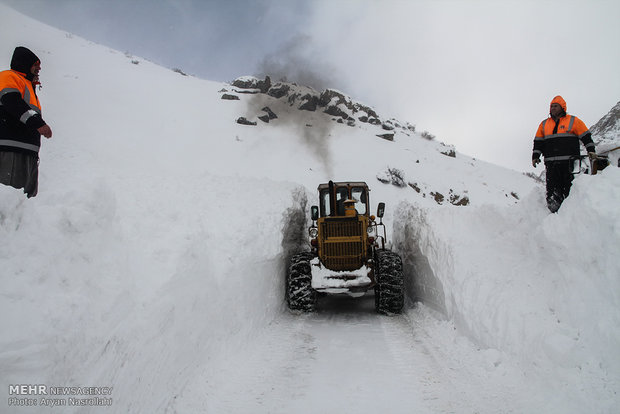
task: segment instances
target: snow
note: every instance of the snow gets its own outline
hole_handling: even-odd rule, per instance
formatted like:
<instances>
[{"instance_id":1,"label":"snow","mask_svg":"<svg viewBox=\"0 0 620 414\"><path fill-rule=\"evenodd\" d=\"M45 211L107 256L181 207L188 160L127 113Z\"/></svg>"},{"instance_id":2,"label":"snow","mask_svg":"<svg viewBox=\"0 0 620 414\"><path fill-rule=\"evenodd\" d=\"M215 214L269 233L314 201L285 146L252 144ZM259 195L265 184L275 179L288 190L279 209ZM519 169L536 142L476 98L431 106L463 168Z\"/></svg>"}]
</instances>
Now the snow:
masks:
<instances>
[{"instance_id":1,"label":"snow","mask_svg":"<svg viewBox=\"0 0 620 414\"><path fill-rule=\"evenodd\" d=\"M349 288L367 286L372 282L369 276L370 270L364 265L359 269L352 271L332 271L322 266L320 261L317 257L310 261L312 272L312 285L313 289L326 291L333 293L345 293L349 291Z\"/></svg>"},{"instance_id":2,"label":"snow","mask_svg":"<svg viewBox=\"0 0 620 414\"><path fill-rule=\"evenodd\" d=\"M585 412L594 394L601 405L600 412L613 412L618 402L616 392L608 388L612 384L617 388L620 359L615 349L620 341L620 270L616 259L620 240L620 212L616 207L620 201L620 170L611 167L599 176L578 176L568 198L557 215L546 213L542 193L532 194L517 205L509 207L484 206L460 211L458 216L445 209L426 211L406 203L399 206L399 213L405 225L401 231L394 231L396 248L403 251L409 243L417 243L414 251L428 259L428 267L420 269L411 293L419 292L422 300L442 313L481 348L501 350L511 355L527 370L534 367L553 374L553 378L565 380L553 394L564 396L571 389L571 403ZM548 412L558 409L551 405L540 411Z\"/></svg>"},{"instance_id":3,"label":"snow","mask_svg":"<svg viewBox=\"0 0 620 414\"><path fill-rule=\"evenodd\" d=\"M269 96L260 97L280 118L253 127L236 124L234 120L251 112L254 97L241 95L239 101L221 101L219 91L229 85L189 77L48 27L0 5L0 54L8 65L14 46L27 45L42 58L42 110L55 135L41 146L40 195L30 200L13 188L0 186L0 260L1 300L0 370L6 403L10 384L113 387L111 412L327 412L331 409L371 412L391 403L391 412L482 412L611 413L620 411L620 276L617 257L620 250L620 170L610 167L597 176L580 175L558 214L547 213L541 184L522 174L456 153L454 158L442 154L448 146L397 130L393 143L377 137L381 127L340 125L320 113L276 110L279 101ZM307 234L309 206L316 203L316 186L328 180L365 180L371 188L370 203L387 202L385 221L394 249L403 256L409 302L403 317L381 317L372 312L372 296L325 302L317 315L292 315L285 309L284 292L285 265ZM391 168L400 170L405 187L378 182ZM104 407L61 407L62 412L104 412ZM10 407L3 402L0 411L39 412L37 407ZM469 206L453 206L449 195L468 196ZM434 194L446 196L440 205Z\"/></svg>"}]
</instances>

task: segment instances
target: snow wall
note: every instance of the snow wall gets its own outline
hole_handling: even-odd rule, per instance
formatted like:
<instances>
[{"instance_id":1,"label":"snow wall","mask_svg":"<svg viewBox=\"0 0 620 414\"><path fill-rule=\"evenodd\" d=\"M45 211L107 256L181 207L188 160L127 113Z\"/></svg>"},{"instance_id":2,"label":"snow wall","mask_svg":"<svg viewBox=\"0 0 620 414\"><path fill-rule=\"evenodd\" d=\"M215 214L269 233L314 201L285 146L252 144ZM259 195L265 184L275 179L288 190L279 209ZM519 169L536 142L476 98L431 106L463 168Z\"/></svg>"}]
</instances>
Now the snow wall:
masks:
<instances>
[{"instance_id":1,"label":"snow wall","mask_svg":"<svg viewBox=\"0 0 620 414\"><path fill-rule=\"evenodd\" d=\"M620 384L620 267L617 251L620 241L620 169L609 168L596 176L582 175L575 180L570 196L557 214L550 214L546 208L543 191L534 191L520 203L511 207L485 206L462 209L426 209L404 202L399 205L394 229L395 247L403 256L409 297L420 301L454 324L456 329L483 348L496 349L515 356L525 371L535 368L553 372L562 371L563 378L572 378L576 384L564 386L590 392L593 384L600 385L599 390L606 389L605 384L615 384L615 390L601 391L598 399L606 402L612 412L618 403L616 393ZM572 396L586 409L592 395Z\"/></svg>"},{"instance_id":2,"label":"snow wall","mask_svg":"<svg viewBox=\"0 0 620 414\"><path fill-rule=\"evenodd\" d=\"M284 310L284 264L306 234L306 192L295 184L226 177L204 176L203 181L212 185L203 191L193 191L172 179L157 183L160 192L147 185L135 185L142 177L128 178L128 187L113 187L112 181L102 178L93 184L76 180L66 189L59 183L57 191L39 195L34 203L12 188L0 186L0 232L3 240L10 240L1 251L3 296L0 306L3 330L8 333L0 337L0 365L7 383L58 384L103 384L113 386L114 408L124 412L164 412L194 376L192 371L212 365L221 353L244 346L255 334ZM20 412L40 412L40 407L20 407Z\"/></svg>"}]
</instances>

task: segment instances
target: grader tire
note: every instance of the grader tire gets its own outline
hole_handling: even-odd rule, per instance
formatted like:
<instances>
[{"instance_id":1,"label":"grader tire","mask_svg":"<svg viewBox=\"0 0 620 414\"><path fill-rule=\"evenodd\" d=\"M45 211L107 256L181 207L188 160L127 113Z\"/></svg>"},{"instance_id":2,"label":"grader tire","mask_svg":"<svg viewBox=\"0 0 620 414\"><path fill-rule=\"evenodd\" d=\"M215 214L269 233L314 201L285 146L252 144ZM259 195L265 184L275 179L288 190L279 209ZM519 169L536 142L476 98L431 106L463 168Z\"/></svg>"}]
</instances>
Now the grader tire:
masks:
<instances>
[{"instance_id":1,"label":"grader tire","mask_svg":"<svg viewBox=\"0 0 620 414\"><path fill-rule=\"evenodd\" d=\"M376 270L375 301L376 311L382 314L390 315L401 313L404 305L404 282L402 261L399 255L391 251L385 250L378 250L375 258Z\"/></svg>"},{"instance_id":2,"label":"grader tire","mask_svg":"<svg viewBox=\"0 0 620 414\"><path fill-rule=\"evenodd\" d=\"M287 277L286 286L287 300L289 309L296 311L311 312L315 310L317 297L316 291L311 286L312 279L310 262L315 256L309 252L303 252L297 254L292 257Z\"/></svg>"}]
</instances>

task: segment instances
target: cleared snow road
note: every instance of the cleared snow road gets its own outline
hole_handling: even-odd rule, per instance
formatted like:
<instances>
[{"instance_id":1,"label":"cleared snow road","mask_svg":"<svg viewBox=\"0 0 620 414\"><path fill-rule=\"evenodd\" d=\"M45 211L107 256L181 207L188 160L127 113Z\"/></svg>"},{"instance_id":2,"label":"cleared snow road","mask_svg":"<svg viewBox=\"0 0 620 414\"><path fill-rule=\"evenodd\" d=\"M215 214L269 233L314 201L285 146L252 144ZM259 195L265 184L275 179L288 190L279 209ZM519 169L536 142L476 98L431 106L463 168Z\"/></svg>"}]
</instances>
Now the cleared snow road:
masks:
<instances>
[{"instance_id":1,"label":"cleared snow road","mask_svg":"<svg viewBox=\"0 0 620 414\"><path fill-rule=\"evenodd\" d=\"M482 413L522 412L510 402L511 389L520 380L497 372L498 360L482 354L469 343L460 343L449 327L428 315L429 310L415 310L404 316L385 317L375 314L373 295L356 299L327 297L320 299L318 312L314 314L293 315L286 312L238 350L230 350L201 374L201 378L188 386L175 405L177 412L258 413Z\"/></svg>"}]
</instances>

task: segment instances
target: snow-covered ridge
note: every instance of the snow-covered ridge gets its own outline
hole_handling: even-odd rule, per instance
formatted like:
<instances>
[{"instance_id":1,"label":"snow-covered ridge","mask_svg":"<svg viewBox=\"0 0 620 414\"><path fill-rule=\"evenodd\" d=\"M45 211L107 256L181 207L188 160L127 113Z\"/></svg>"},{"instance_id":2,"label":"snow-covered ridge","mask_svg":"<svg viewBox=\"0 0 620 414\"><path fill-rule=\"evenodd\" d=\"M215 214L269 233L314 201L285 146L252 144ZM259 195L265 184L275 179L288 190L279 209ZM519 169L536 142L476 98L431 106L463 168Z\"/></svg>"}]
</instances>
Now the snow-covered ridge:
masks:
<instances>
[{"instance_id":1,"label":"snow-covered ridge","mask_svg":"<svg viewBox=\"0 0 620 414\"><path fill-rule=\"evenodd\" d=\"M620 101L610 110L610 112L600 119L590 130L597 145L597 152L608 156L609 160L612 165L620 167Z\"/></svg>"},{"instance_id":2,"label":"snow-covered ridge","mask_svg":"<svg viewBox=\"0 0 620 414\"><path fill-rule=\"evenodd\" d=\"M620 138L620 101L613 108L594 125L589 129L597 140L602 139L612 140Z\"/></svg>"},{"instance_id":3,"label":"snow-covered ridge","mask_svg":"<svg viewBox=\"0 0 620 414\"><path fill-rule=\"evenodd\" d=\"M333 121L353 127L360 123L379 126L380 130L377 135L385 139L394 140L395 129L408 136L412 135L415 131L415 126L407 122L400 122L394 119L382 119L373 108L356 101L344 93L335 89L329 89L319 92L310 87L299 85L295 83L281 81L273 83L268 75L264 80L249 76L243 76L231 82L231 91L223 89L223 99L238 99L237 95L231 95L230 92L245 94L264 94L286 102L287 106L303 111L319 111L330 116ZM254 117L268 123L274 116L266 117L258 112ZM256 108L266 113L265 108Z\"/></svg>"},{"instance_id":4,"label":"snow-covered ridge","mask_svg":"<svg viewBox=\"0 0 620 414\"><path fill-rule=\"evenodd\" d=\"M453 146L437 141L427 132L418 133L412 124L381 116L371 107L356 101L344 93L334 89L328 89L318 92L309 87L287 82L272 82L269 76L264 79L244 75L218 91L223 106L237 111L236 123L258 129L257 134L268 134L286 129L303 138L303 142L320 161L327 174L326 180L336 177L338 167L353 163L375 171L374 176L365 178L369 183L378 182L399 188L426 203L461 206L483 203L491 200L514 203L535 184L530 178L524 176L517 180L509 180L502 170L489 165L497 179L480 182L476 180L465 182L460 179L460 174L445 174L441 171L456 171L462 169L487 169L487 164L458 153ZM350 137L355 141L343 141L344 137Z\"/></svg>"}]
</instances>

